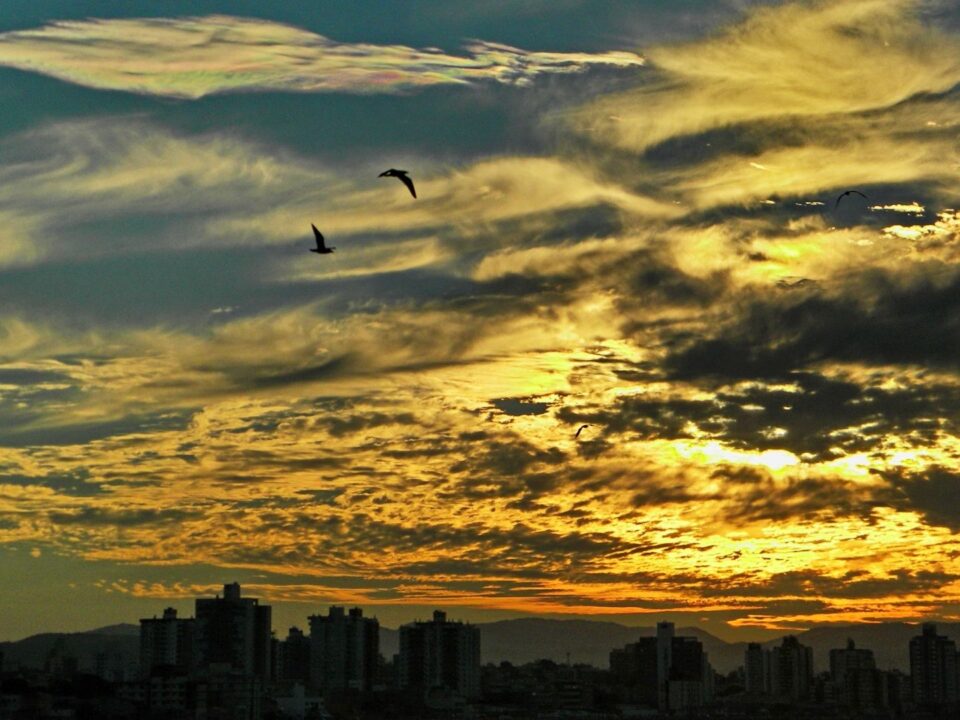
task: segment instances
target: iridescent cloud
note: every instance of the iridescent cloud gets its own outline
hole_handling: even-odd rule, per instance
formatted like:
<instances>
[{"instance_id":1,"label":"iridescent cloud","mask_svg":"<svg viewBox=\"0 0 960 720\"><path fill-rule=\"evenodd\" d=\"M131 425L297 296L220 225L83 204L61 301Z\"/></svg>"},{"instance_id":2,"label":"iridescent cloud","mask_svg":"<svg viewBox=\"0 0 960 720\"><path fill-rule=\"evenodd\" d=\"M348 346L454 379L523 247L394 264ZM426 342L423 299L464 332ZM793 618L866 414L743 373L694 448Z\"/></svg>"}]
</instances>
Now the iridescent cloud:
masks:
<instances>
[{"instance_id":1,"label":"iridescent cloud","mask_svg":"<svg viewBox=\"0 0 960 720\"><path fill-rule=\"evenodd\" d=\"M435 85L464 84L485 80L510 84L524 84L543 74L578 72L595 65L625 68L643 66L644 58L632 52L614 51L598 54L527 51L497 43L477 41L467 45L468 56L451 55L436 49L418 50L407 46L342 43L302 29L265 20L222 16L167 19L112 19L58 22L41 28L0 34L0 65L46 74L84 86L179 98L197 98L214 93L273 90L302 92L388 93Z\"/></svg>"}]
</instances>

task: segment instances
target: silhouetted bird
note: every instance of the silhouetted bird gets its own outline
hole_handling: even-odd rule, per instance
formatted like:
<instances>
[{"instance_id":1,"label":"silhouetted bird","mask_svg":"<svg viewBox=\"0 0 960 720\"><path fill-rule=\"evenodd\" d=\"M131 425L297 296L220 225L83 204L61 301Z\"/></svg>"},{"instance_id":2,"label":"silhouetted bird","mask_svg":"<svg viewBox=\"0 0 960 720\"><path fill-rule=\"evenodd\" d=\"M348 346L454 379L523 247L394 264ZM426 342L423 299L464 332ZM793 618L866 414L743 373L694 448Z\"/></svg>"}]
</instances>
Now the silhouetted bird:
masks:
<instances>
[{"instance_id":1,"label":"silhouetted bird","mask_svg":"<svg viewBox=\"0 0 960 720\"><path fill-rule=\"evenodd\" d=\"M847 196L854 194L859 195L865 199L868 199L867 195L857 190L847 190L839 195L835 203L835 209L838 207L840 200Z\"/></svg>"},{"instance_id":2,"label":"silhouetted bird","mask_svg":"<svg viewBox=\"0 0 960 720\"><path fill-rule=\"evenodd\" d=\"M575 439L578 438L583 429L584 429L590 426L588 424L584 424L579 427L575 434Z\"/></svg>"},{"instance_id":3,"label":"silhouetted bird","mask_svg":"<svg viewBox=\"0 0 960 720\"><path fill-rule=\"evenodd\" d=\"M408 175L408 171L395 169L392 168L382 173L377 177L394 177L400 180L409 190L414 198L417 197L413 181Z\"/></svg>"},{"instance_id":4,"label":"silhouetted bird","mask_svg":"<svg viewBox=\"0 0 960 720\"><path fill-rule=\"evenodd\" d=\"M326 247L322 233L317 229L315 225L311 224L315 236L317 247L315 248L310 248L310 251L320 254L327 254L332 253L335 249L335 247Z\"/></svg>"}]
</instances>

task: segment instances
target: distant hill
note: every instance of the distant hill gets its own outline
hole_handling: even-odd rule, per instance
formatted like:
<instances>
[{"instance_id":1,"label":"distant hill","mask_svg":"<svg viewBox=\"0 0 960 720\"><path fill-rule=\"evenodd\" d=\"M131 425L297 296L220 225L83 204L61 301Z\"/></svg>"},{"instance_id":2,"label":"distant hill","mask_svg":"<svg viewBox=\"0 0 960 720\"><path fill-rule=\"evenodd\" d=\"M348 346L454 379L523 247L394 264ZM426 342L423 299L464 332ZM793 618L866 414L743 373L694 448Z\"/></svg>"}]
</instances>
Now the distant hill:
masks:
<instances>
[{"instance_id":1,"label":"distant hill","mask_svg":"<svg viewBox=\"0 0 960 720\"><path fill-rule=\"evenodd\" d=\"M531 618L518 619L476 624L481 630L481 655L483 663L498 663L502 661L521 664L540 659L549 659L559 663L566 662L568 652L571 662L588 663L601 668L608 668L610 651L636 641L641 637L654 635L655 627L631 627L612 622ZM728 672L742 664L746 643L727 643L702 630L695 628L679 628L676 634L696 636L702 643L717 671ZM399 631L380 627L380 651L388 660L399 651Z\"/></svg>"},{"instance_id":2,"label":"distant hill","mask_svg":"<svg viewBox=\"0 0 960 720\"><path fill-rule=\"evenodd\" d=\"M572 662L588 663L601 668L608 668L610 651L654 634L655 627L631 627L611 622L600 621L523 618L489 623L478 623L481 633L482 663L498 663L504 660L520 664L544 658L560 663L565 662L568 654ZM97 655L106 656L110 667L136 668L139 656L139 626L130 624L119 624L79 633L48 633L36 635L14 642L0 642L5 668L29 667L42 668L53 649L77 657L80 670L91 671L96 667ZM859 647L873 650L879 668L909 671L908 640L920 633L919 626L903 623L822 626L796 634L801 643L813 647L815 672L829 669L829 650L845 647L848 637ZM694 636L702 642L713 666L720 673L727 673L742 665L747 643L728 643L699 628L686 627L675 630L677 635ZM380 651L388 660L399 651L399 630L380 627ZM960 647L960 623L938 623L938 632L952 638ZM767 649L780 643L780 638L763 644Z\"/></svg>"},{"instance_id":3,"label":"distant hill","mask_svg":"<svg viewBox=\"0 0 960 720\"><path fill-rule=\"evenodd\" d=\"M110 668L126 667L133 668L139 664L139 627L134 625L120 624L81 633L45 633L31 636L15 642L0 642L0 651L3 655L4 669L14 669L20 667L43 668L47 659L54 649L63 654L76 657L80 671L91 672L96 668L98 655L105 654Z\"/></svg>"},{"instance_id":4,"label":"distant hill","mask_svg":"<svg viewBox=\"0 0 960 720\"><path fill-rule=\"evenodd\" d=\"M800 642L813 648L815 670L820 671L829 670L829 649L845 647L847 638L853 639L855 646L873 650L877 665L881 669L898 669L909 673L909 640L920 633L920 626L906 623L882 623L872 624L825 626L814 628L796 635ZM960 646L960 623L937 623L938 634L946 635ZM778 643L768 643L764 646L771 646Z\"/></svg>"},{"instance_id":5,"label":"distant hill","mask_svg":"<svg viewBox=\"0 0 960 720\"><path fill-rule=\"evenodd\" d=\"M603 668L609 667L609 651L654 634L655 627L631 627L612 622L575 620L559 620L536 618L519 619L477 624L481 631L482 663L497 663L504 660L519 664L543 658L565 663L568 653L571 662L587 663ZM694 628L678 628L676 634L698 637L715 668L721 672L727 672L742 664L746 643L727 643L700 629Z\"/></svg>"},{"instance_id":6,"label":"distant hill","mask_svg":"<svg viewBox=\"0 0 960 720\"><path fill-rule=\"evenodd\" d=\"M601 668L608 668L610 651L654 634L655 627L629 627L614 622L526 618L488 623L480 623L482 663L497 663L504 660L519 664L543 658L565 663L568 652L572 662L585 662ZM920 633L920 626L903 623L823 626L795 634L801 642L813 649L815 672L829 670L829 650L845 647L848 638L854 640L856 646L873 650L879 668L909 671L909 640ZM701 641L715 670L725 674L742 666L747 642L728 643L699 628L686 627L675 630L677 635L695 637ZM381 651L388 658L398 650L398 632L381 628ZM938 632L952 638L960 648L960 624L938 623ZM780 644L782 637L762 644L766 649Z\"/></svg>"},{"instance_id":7,"label":"distant hill","mask_svg":"<svg viewBox=\"0 0 960 720\"><path fill-rule=\"evenodd\" d=\"M85 634L108 635L128 636L139 637L140 629L138 625L127 623L120 623L84 632Z\"/></svg>"}]
</instances>

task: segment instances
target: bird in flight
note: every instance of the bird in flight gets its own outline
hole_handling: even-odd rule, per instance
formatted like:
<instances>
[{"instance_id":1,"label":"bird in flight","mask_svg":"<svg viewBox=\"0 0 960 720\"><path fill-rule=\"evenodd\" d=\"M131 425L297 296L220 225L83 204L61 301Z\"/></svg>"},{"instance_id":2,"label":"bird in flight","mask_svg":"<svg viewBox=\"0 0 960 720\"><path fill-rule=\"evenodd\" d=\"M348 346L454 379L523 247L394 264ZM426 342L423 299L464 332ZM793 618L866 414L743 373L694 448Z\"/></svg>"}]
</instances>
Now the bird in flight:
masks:
<instances>
[{"instance_id":1,"label":"bird in flight","mask_svg":"<svg viewBox=\"0 0 960 720\"><path fill-rule=\"evenodd\" d=\"M392 168L382 173L377 177L394 177L400 180L409 190L414 198L417 197L413 181L408 175L408 171L395 169Z\"/></svg>"},{"instance_id":2,"label":"bird in flight","mask_svg":"<svg viewBox=\"0 0 960 720\"><path fill-rule=\"evenodd\" d=\"M587 424L582 424L578 429L575 434L575 439L578 438L583 429L584 429L590 426Z\"/></svg>"},{"instance_id":3,"label":"bird in flight","mask_svg":"<svg viewBox=\"0 0 960 720\"><path fill-rule=\"evenodd\" d=\"M839 195L835 203L835 210L842 198L850 195L855 194L859 195L865 199L868 199L867 195L857 190L847 190Z\"/></svg>"},{"instance_id":4,"label":"bird in flight","mask_svg":"<svg viewBox=\"0 0 960 720\"><path fill-rule=\"evenodd\" d=\"M315 225L311 224L315 236L317 247L315 248L310 248L310 251L320 254L331 254L335 249L335 247L327 247L325 244L324 237L321 232L317 229Z\"/></svg>"}]
</instances>

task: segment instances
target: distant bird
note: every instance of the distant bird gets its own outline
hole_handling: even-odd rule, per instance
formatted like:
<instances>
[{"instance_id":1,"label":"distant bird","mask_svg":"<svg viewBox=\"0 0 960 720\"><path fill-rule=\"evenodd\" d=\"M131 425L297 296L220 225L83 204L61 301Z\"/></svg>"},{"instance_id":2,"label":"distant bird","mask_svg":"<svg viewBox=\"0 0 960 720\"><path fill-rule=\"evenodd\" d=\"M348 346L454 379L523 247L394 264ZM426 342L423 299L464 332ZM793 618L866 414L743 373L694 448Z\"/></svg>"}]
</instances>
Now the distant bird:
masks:
<instances>
[{"instance_id":1,"label":"distant bird","mask_svg":"<svg viewBox=\"0 0 960 720\"><path fill-rule=\"evenodd\" d=\"M327 247L325 244L324 237L321 232L317 229L315 225L311 224L315 236L317 247L315 248L310 248L310 251L320 254L331 254L335 249L335 247Z\"/></svg>"},{"instance_id":2,"label":"distant bird","mask_svg":"<svg viewBox=\"0 0 960 720\"><path fill-rule=\"evenodd\" d=\"M590 426L587 424L582 424L578 429L575 434L575 439L578 438L583 429L587 428Z\"/></svg>"},{"instance_id":3,"label":"distant bird","mask_svg":"<svg viewBox=\"0 0 960 720\"><path fill-rule=\"evenodd\" d=\"M839 195L835 203L835 210L838 206L840 201L846 196L855 194L860 196L864 198L864 199L868 199L867 195L857 190L847 190Z\"/></svg>"},{"instance_id":4,"label":"distant bird","mask_svg":"<svg viewBox=\"0 0 960 720\"><path fill-rule=\"evenodd\" d=\"M408 171L395 169L392 168L382 173L377 177L394 177L400 180L409 190L414 198L417 197L413 181L408 175Z\"/></svg>"}]
</instances>

